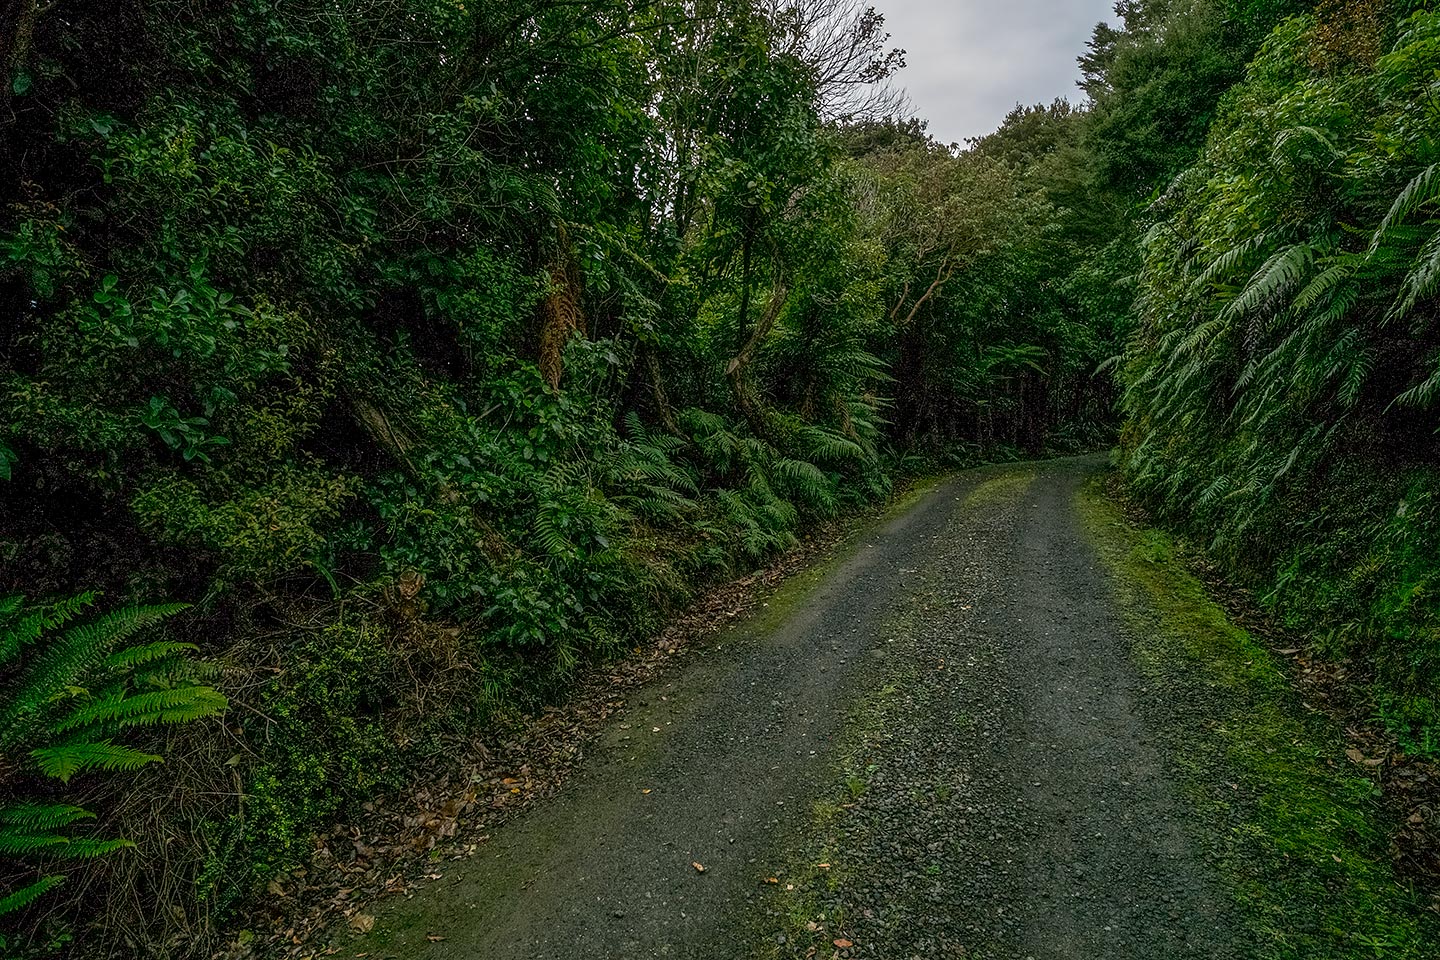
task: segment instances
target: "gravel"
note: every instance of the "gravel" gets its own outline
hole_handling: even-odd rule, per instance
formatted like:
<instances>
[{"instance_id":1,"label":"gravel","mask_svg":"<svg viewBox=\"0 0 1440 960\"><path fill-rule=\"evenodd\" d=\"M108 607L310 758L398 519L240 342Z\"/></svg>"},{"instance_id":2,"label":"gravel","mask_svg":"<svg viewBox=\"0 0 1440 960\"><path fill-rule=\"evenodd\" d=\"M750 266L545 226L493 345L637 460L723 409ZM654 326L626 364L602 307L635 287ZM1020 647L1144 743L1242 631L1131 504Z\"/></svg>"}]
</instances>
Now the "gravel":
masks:
<instances>
[{"instance_id":1,"label":"gravel","mask_svg":"<svg viewBox=\"0 0 1440 960\"><path fill-rule=\"evenodd\" d=\"M350 956L501 960L778 957L977 958L1052 960L1244 956L1226 903L1137 704L1144 697L1105 578L1074 517L1072 495L1097 460L969 472L927 494L911 509L868 532L812 585L790 585L772 600L773 612L738 628L669 681L643 689L604 735L604 746L556 799L501 830L470 859L413 898L382 905L372 934L336 943Z\"/></svg>"}]
</instances>

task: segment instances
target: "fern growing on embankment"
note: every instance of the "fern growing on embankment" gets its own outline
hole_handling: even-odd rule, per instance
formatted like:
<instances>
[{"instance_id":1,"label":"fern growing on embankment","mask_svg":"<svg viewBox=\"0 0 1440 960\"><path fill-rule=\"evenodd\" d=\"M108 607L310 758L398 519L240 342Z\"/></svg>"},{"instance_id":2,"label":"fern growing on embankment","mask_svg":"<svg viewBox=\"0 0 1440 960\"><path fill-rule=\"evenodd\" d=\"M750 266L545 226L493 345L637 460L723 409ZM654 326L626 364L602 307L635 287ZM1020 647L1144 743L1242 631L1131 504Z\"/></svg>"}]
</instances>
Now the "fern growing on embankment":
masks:
<instances>
[{"instance_id":1,"label":"fern growing on embankment","mask_svg":"<svg viewBox=\"0 0 1440 960\"><path fill-rule=\"evenodd\" d=\"M123 736L140 728L187 722L215 715L226 709L226 699L211 687L196 681L194 668L185 659L194 646L162 639L127 646L130 639L184 608L181 604L121 607L93 619L78 619L95 601L92 593L49 604L25 604L19 596L0 597L0 765L0 856L6 861L0 881L0 949L22 949L23 937L7 930L11 922L66 879L66 864L104 856L135 845L126 838L99 836L81 826L96 817L92 811L65 801L65 791L45 781L67 785L87 772L125 774L162 760L162 756L127 743Z\"/></svg>"},{"instance_id":2,"label":"fern growing on embankment","mask_svg":"<svg viewBox=\"0 0 1440 960\"><path fill-rule=\"evenodd\" d=\"M1434 133L1440 118L1431 83L1440 64L1440 12L1394 15L1402 5L1368 4L1362 9L1324 3L1318 13L1283 22L1222 106L1203 155L1155 205L1140 278L1139 321L1125 358L1125 465L1132 487L1257 587L1267 606L1330 655L1351 658L1371 681L1374 706L1411 750L1440 753L1440 501L1440 332L1435 295L1440 288L1440 189Z\"/></svg>"}]
</instances>

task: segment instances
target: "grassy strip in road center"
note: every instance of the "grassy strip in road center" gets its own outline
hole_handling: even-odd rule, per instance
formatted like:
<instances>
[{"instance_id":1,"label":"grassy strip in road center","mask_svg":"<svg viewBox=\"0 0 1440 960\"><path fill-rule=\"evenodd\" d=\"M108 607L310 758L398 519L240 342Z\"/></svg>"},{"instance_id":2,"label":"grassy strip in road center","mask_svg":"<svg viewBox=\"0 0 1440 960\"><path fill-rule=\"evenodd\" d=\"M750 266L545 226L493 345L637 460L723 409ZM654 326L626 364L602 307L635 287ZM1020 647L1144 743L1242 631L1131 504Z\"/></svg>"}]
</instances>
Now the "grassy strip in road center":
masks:
<instances>
[{"instance_id":1,"label":"grassy strip in road center","mask_svg":"<svg viewBox=\"0 0 1440 960\"><path fill-rule=\"evenodd\" d=\"M1440 953L1440 920L1427 907L1427 894L1395 874L1372 780L1352 773L1335 722L1303 705L1278 657L1229 620L1183 563L1176 542L1162 531L1136 528L1094 481L1077 495L1077 509L1093 545L1109 569L1133 638L1135 659L1149 686L1146 706L1166 736L1169 761L1198 812L1205 840L1250 922L1257 956L1269 960L1335 960L1371 957L1429 959Z\"/></svg>"}]
</instances>

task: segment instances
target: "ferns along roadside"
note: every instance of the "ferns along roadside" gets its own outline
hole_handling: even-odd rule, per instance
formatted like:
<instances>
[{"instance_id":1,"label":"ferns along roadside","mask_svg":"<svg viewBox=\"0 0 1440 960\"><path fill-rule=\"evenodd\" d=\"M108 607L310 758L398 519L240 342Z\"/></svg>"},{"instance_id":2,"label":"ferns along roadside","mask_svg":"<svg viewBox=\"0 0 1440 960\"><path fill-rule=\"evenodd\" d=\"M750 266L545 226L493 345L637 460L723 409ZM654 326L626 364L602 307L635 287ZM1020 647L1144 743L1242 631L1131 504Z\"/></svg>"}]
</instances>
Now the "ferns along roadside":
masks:
<instances>
[{"instance_id":1,"label":"ferns along roadside","mask_svg":"<svg viewBox=\"0 0 1440 960\"><path fill-rule=\"evenodd\" d=\"M130 839L98 836L82 827L96 815L87 809L62 801L63 791L45 785L47 778L68 786L73 778L88 772L126 774L163 758L116 739L139 728L197 720L224 712L228 702L215 689L195 680L197 670L186 659L193 645L163 640L126 646L126 641L185 608L180 604L123 607L91 619L78 620L93 603L96 595L88 593L50 604L26 605L19 596L0 597L0 754L5 760L0 772L7 798L0 806L0 853L7 861L0 884L0 918L24 910L64 881L66 863L97 858L135 845ZM0 933L0 949L23 947Z\"/></svg>"},{"instance_id":2,"label":"ferns along roadside","mask_svg":"<svg viewBox=\"0 0 1440 960\"><path fill-rule=\"evenodd\" d=\"M1440 258L1434 73L1440 14L1411 0L1162 0L1125 4L1080 53L1086 103L1018 107L994 133L951 147L902 114L890 76L904 60L861 4L795 2L832 18L816 33L781 5L756 0L333 4L23 4L0 31L0 576L4 616L4 818L9 942L203 957L231 945L256 902L314 856L314 836L410 784L479 735L563 694L584 667L631 648L706 586L769 561L822 521L885 500L900 473L1120 443L1125 479L1156 516L1189 532L1295 630L1362 666L1373 707L1411 750L1436 752L1440 618L1434 601ZM121 832L141 846L164 835L165 858L102 856ZM158 596L195 604L161 634L128 644L175 610L135 605ZM91 589L130 602L87 620ZM226 721L172 726L161 766L158 728L220 711Z\"/></svg>"}]
</instances>

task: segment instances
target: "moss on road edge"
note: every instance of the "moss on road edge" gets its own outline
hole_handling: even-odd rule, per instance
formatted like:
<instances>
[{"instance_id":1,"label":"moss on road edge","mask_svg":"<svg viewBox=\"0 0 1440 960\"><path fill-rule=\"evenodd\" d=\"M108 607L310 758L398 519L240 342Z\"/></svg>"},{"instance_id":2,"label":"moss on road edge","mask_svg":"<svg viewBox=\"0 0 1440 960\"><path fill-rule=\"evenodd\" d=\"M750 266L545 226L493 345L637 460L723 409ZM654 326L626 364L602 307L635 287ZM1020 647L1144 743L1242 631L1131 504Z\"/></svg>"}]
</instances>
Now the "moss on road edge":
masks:
<instances>
[{"instance_id":1,"label":"moss on road edge","mask_svg":"<svg viewBox=\"0 0 1440 960\"><path fill-rule=\"evenodd\" d=\"M1372 781L1349 772L1343 741L1332 719L1302 703L1279 659L1225 616L1180 559L1175 542L1163 532L1135 527L1108 498L1097 479L1080 490L1075 504L1089 539L1108 569L1133 642L1136 664L1152 685L1148 700L1179 780L1197 811L1197 834L1209 837L1211 853L1251 924L1256 956L1269 960L1384 957L1429 960L1440 954L1440 921L1426 909L1427 897L1394 873Z\"/></svg>"}]
</instances>

